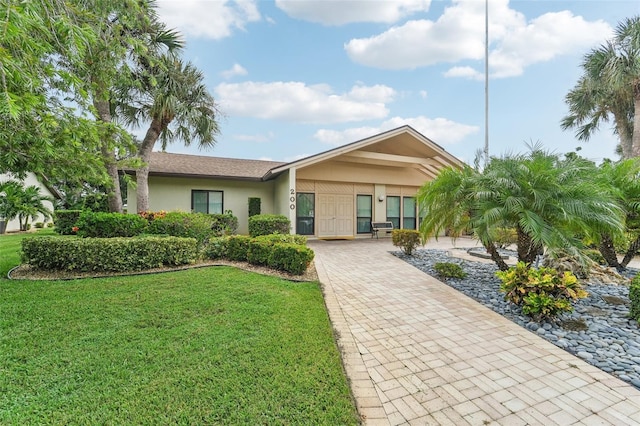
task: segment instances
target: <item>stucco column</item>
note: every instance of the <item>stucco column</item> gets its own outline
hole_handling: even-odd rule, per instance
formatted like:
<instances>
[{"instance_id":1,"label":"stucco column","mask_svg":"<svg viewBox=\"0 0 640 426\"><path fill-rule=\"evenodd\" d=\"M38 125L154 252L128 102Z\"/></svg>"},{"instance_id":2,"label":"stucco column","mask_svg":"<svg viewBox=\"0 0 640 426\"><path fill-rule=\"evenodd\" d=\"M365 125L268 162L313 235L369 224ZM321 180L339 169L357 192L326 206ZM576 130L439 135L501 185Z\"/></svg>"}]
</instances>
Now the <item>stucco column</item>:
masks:
<instances>
[{"instance_id":1,"label":"stucco column","mask_svg":"<svg viewBox=\"0 0 640 426\"><path fill-rule=\"evenodd\" d=\"M381 222L382 221L386 221L386 186L381 184L375 184L374 188L373 213L373 221ZM380 198L383 198L383 201L380 201Z\"/></svg>"},{"instance_id":2,"label":"stucco column","mask_svg":"<svg viewBox=\"0 0 640 426\"><path fill-rule=\"evenodd\" d=\"M289 168L289 192L288 190L289 198L289 218L291 225L290 234L296 234L296 203L297 199L296 182L296 167Z\"/></svg>"}]
</instances>

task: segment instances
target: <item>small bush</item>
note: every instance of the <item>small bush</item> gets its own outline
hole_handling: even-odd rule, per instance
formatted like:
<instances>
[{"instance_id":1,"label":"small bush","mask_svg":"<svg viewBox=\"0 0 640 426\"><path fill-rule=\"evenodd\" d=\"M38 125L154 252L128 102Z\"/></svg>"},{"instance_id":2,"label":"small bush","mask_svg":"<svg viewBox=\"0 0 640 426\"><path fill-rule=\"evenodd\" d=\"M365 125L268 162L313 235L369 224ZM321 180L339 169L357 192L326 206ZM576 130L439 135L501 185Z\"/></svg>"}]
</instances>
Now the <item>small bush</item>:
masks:
<instances>
[{"instance_id":1,"label":"small bush","mask_svg":"<svg viewBox=\"0 0 640 426\"><path fill-rule=\"evenodd\" d=\"M289 234L291 225L289 219L283 215L262 214L256 215L249 218L249 233L251 237L255 237L263 235L267 235L276 233L283 234Z\"/></svg>"},{"instance_id":2,"label":"small bush","mask_svg":"<svg viewBox=\"0 0 640 426\"><path fill-rule=\"evenodd\" d=\"M293 244L305 246L306 244L306 237L298 235L284 234L270 234L256 237L250 240L247 255L247 261L253 264L260 265L268 265L274 249L273 247L277 244Z\"/></svg>"},{"instance_id":3,"label":"small bush","mask_svg":"<svg viewBox=\"0 0 640 426\"><path fill-rule=\"evenodd\" d=\"M99 271L110 272L122 272L143 270L164 266L172 266L193 263L199 258L196 239L172 237L105 238L82 238L32 237L23 239L22 244L22 261L36 268L48 270L61 270L85 272Z\"/></svg>"},{"instance_id":4,"label":"small bush","mask_svg":"<svg viewBox=\"0 0 640 426\"><path fill-rule=\"evenodd\" d=\"M249 244L251 240L251 237L243 235L232 235L234 236L229 236L226 242L226 258L230 260L237 261L247 261L247 257L249 249Z\"/></svg>"},{"instance_id":5,"label":"small bush","mask_svg":"<svg viewBox=\"0 0 640 426\"><path fill-rule=\"evenodd\" d=\"M631 303L630 310L629 314L631 318L636 320L640 325L640 274L634 277L631 282L629 292L629 296Z\"/></svg>"},{"instance_id":6,"label":"small bush","mask_svg":"<svg viewBox=\"0 0 640 426\"><path fill-rule=\"evenodd\" d=\"M46 224L47 228L52 228L54 225L54 223L50 222L49 222Z\"/></svg>"},{"instance_id":7,"label":"small bush","mask_svg":"<svg viewBox=\"0 0 640 426\"><path fill-rule=\"evenodd\" d=\"M195 238L200 246L204 246L209 239L217 235L212 228L213 222L211 215L202 213L169 212L163 217L157 217L150 223L146 231L151 234L167 235L190 238Z\"/></svg>"},{"instance_id":8,"label":"small bush","mask_svg":"<svg viewBox=\"0 0 640 426\"><path fill-rule=\"evenodd\" d=\"M211 259L213 260L227 258L228 244L228 237L212 237L204 249L204 255L207 259Z\"/></svg>"},{"instance_id":9,"label":"small bush","mask_svg":"<svg viewBox=\"0 0 640 426\"><path fill-rule=\"evenodd\" d=\"M581 286L573 273L566 271L562 274L551 268L528 268L524 262L519 262L516 266L506 271L499 271L495 273L502 282L500 290L505 293L505 300L521 306L524 314L540 319L552 318L563 312L571 312L573 308L570 302L587 296L588 294Z\"/></svg>"},{"instance_id":10,"label":"small bush","mask_svg":"<svg viewBox=\"0 0 640 426\"><path fill-rule=\"evenodd\" d=\"M111 213L84 211L74 226L78 228L77 235L82 237L103 238L126 237L132 237L142 234L147 229L147 221L138 215L132 214Z\"/></svg>"},{"instance_id":11,"label":"small bush","mask_svg":"<svg viewBox=\"0 0 640 426\"><path fill-rule=\"evenodd\" d=\"M40 229L44 228L44 223L42 222L36 222L34 225L35 228Z\"/></svg>"},{"instance_id":12,"label":"small bush","mask_svg":"<svg viewBox=\"0 0 640 426\"><path fill-rule=\"evenodd\" d=\"M440 277L445 278L457 278L461 279L466 277L467 273L463 271L462 267L456 263L444 262L439 262L434 265L434 268Z\"/></svg>"},{"instance_id":13,"label":"small bush","mask_svg":"<svg viewBox=\"0 0 640 426\"><path fill-rule=\"evenodd\" d=\"M142 211L138 213L142 218L146 219L149 223L152 222L157 219L161 219L165 217L167 212L163 210L155 212L153 211L146 211L142 212Z\"/></svg>"},{"instance_id":14,"label":"small bush","mask_svg":"<svg viewBox=\"0 0 640 426\"><path fill-rule=\"evenodd\" d=\"M289 243L277 243L272 246L273 251L269 259L268 266L272 268L290 273L296 275L302 275L307 269L314 256L314 252L307 247L302 245Z\"/></svg>"},{"instance_id":15,"label":"small bush","mask_svg":"<svg viewBox=\"0 0 640 426\"><path fill-rule=\"evenodd\" d=\"M253 216L261 214L261 199L257 197L249 197L248 200L248 217L253 217Z\"/></svg>"},{"instance_id":16,"label":"small bush","mask_svg":"<svg viewBox=\"0 0 640 426\"><path fill-rule=\"evenodd\" d=\"M211 228L215 236L221 236L235 234L237 230L238 226L238 219L229 211L223 214L211 214L212 223Z\"/></svg>"},{"instance_id":17,"label":"small bush","mask_svg":"<svg viewBox=\"0 0 640 426\"><path fill-rule=\"evenodd\" d=\"M491 238L498 248L506 248L510 245L517 243L517 232L515 228L506 228L500 227L492 230L491 234Z\"/></svg>"},{"instance_id":18,"label":"small bush","mask_svg":"<svg viewBox=\"0 0 640 426\"><path fill-rule=\"evenodd\" d=\"M56 210L54 213L54 217L55 227L54 231L62 235L71 235L75 233L72 230L79 218L83 210Z\"/></svg>"},{"instance_id":19,"label":"small bush","mask_svg":"<svg viewBox=\"0 0 640 426\"><path fill-rule=\"evenodd\" d=\"M599 250L593 249L589 249L584 251L584 253L587 257L595 262L600 265L606 265L606 261L602 255Z\"/></svg>"},{"instance_id":20,"label":"small bush","mask_svg":"<svg viewBox=\"0 0 640 426\"><path fill-rule=\"evenodd\" d=\"M420 244L420 235L417 230L397 229L392 230L392 241L393 245L397 247L401 247L403 252L408 255L412 254L414 249Z\"/></svg>"}]
</instances>

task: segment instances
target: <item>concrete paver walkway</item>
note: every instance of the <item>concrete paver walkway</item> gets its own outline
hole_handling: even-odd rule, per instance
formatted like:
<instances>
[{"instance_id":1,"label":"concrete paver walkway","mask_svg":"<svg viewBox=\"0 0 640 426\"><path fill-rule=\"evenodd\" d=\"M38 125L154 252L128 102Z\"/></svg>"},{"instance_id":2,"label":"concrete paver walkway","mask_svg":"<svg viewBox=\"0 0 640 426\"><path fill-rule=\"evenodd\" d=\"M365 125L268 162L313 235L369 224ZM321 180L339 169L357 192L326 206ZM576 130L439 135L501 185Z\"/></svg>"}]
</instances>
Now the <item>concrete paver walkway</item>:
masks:
<instances>
[{"instance_id":1,"label":"concrete paver walkway","mask_svg":"<svg viewBox=\"0 0 640 426\"><path fill-rule=\"evenodd\" d=\"M310 241L309 245L316 253L315 263L333 326L337 331L345 365L359 412L367 425L409 424L416 425L532 425L543 424L574 425L640 425L640 391L559 348L388 253L396 249L388 239L349 241Z\"/></svg>"}]
</instances>

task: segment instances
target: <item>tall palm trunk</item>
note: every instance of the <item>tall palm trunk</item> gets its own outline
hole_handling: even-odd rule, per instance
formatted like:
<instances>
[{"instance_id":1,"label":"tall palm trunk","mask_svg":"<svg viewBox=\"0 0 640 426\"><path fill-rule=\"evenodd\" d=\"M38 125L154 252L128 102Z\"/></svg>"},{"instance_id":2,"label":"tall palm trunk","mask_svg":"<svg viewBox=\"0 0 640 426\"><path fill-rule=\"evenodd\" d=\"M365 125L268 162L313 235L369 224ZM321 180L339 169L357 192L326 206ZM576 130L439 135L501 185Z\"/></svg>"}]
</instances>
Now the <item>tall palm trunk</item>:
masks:
<instances>
[{"instance_id":1,"label":"tall palm trunk","mask_svg":"<svg viewBox=\"0 0 640 426\"><path fill-rule=\"evenodd\" d=\"M115 148L110 148L107 138L111 136L103 133L101 136L101 153L108 174L110 179L109 191L107 195L108 199L109 210L112 212L123 213L122 197L120 187L120 182L116 159ZM108 100L99 100L97 99L93 102L98 114L99 120L105 123L111 123L112 119L110 109L110 105Z\"/></svg>"},{"instance_id":2,"label":"tall palm trunk","mask_svg":"<svg viewBox=\"0 0 640 426\"><path fill-rule=\"evenodd\" d=\"M633 136L634 135L630 134L629 128L623 120L615 116L616 129L619 137L622 154L622 159L628 159L633 157L632 151L633 145Z\"/></svg>"},{"instance_id":3,"label":"tall palm trunk","mask_svg":"<svg viewBox=\"0 0 640 426\"><path fill-rule=\"evenodd\" d=\"M634 120L632 140L632 157L640 157L640 81L634 85Z\"/></svg>"},{"instance_id":4,"label":"tall palm trunk","mask_svg":"<svg viewBox=\"0 0 640 426\"><path fill-rule=\"evenodd\" d=\"M153 119L146 133L139 150L139 157L142 161L142 166L136 170L137 196L137 208L138 212L149 211L149 188L148 184L149 168L149 164L153 148L161 133L168 124L165 125L163 121L157 119Z\"/></svg>"}]
</instances>

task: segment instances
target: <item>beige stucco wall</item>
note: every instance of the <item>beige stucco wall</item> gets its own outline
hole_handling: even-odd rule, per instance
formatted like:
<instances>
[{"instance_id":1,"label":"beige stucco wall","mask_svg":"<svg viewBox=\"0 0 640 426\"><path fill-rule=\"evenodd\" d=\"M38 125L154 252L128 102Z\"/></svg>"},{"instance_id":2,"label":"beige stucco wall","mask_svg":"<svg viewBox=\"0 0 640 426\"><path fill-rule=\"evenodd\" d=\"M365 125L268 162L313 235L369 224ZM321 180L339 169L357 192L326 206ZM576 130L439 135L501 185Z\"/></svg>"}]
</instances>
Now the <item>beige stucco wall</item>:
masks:
<instances>
[{"instance_id":1,"label":"beige stucco wall","mask_svg":"<svg viewBox=\"0 0 640 426\"><path fill-rule=\"evenodd\" d=\"M169 177L149 176L149 190L150 210L155 211L163 210L170 211L191 211L191 190L202 190L223 191L223 210L230 210L238 219L238 234L248 234L248 197L257 197L261 199L261 213L274 213L274 182L234 181L218 179ZM127 211L136 212L136 193L134 188L128 187L128 202Z\"/></svg>"},{"instance_id":2,"label":"beige stucco wall","mask_svg":"<svg viewBox=\"0 0 640 426\"><path fill-rule=\"evenodd\" d=\"M296 169L291 169L284 172L274 180L274 214L279 214L287 216L290 220L291 226L291 232L295 233L296 212L295 210L295 191ZM293 195L291 192L293 189ZM291 200L293 196L293 202ZM291 208L292 204L294 208Z\"/></svg>"},{"instance_id":3,"label":"beige stucco wall","mask_svg":"<svg viewBox=\"0 0 640 426\"><path fill-rule=\"evenodd\" d=\"M52 199L54 198L52 193L48 190L46 186L41 183L33 173L27 173L26 177L23 182L23 186L26 187L34 185L40 188L40 193ZM19 222L17 218L7 223L6 232L10 232L19 231ZM4 182L8 180L18 180L10 174L0 174L0 182ZM33 230L33 224L37 222L46 222L42 215L39 215L29 222L32 226ZM43 205L53 213L53 203L50 201L44 201Z\"/></svg>"}]
</instances>

